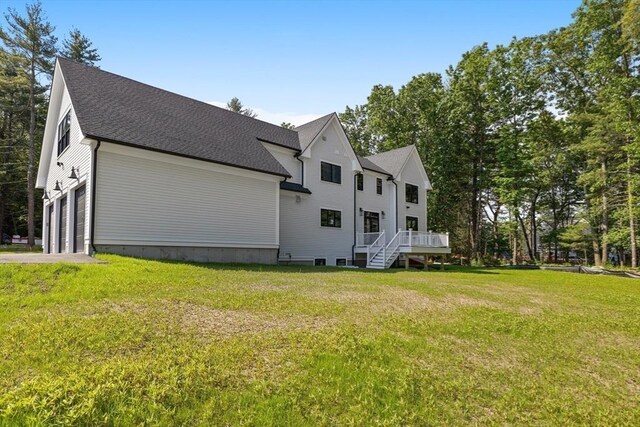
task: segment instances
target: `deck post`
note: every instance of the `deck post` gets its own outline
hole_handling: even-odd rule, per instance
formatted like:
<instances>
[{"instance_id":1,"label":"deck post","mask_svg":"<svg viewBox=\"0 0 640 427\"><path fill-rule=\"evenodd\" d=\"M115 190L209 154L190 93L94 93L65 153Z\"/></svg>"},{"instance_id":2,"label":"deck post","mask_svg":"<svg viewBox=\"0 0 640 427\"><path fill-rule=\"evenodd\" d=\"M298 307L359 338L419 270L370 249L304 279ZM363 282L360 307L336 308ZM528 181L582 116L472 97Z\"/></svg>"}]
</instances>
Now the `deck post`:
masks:
<instances>
[{"instance_id":1,"label":"deck post","mask_svg":"<svg viewBox=\"0 0 640 427\"><path fill-rule=\"evenodd\" d=\"M444 271L444 267L445 255L443 255L445 254L441 255L440 262L441 260L440 265L440 270L443 271Z\"/></svg>"},{"instance_id":2,"label":"deck post","mask_svg":"<svg viewBox=\"0 0 640 427\"><path fill-rule=\"evenodd\" d=\"M408 254L405 254L405 269L409 269L409 258Z\"/></svg>"}]
</instances>

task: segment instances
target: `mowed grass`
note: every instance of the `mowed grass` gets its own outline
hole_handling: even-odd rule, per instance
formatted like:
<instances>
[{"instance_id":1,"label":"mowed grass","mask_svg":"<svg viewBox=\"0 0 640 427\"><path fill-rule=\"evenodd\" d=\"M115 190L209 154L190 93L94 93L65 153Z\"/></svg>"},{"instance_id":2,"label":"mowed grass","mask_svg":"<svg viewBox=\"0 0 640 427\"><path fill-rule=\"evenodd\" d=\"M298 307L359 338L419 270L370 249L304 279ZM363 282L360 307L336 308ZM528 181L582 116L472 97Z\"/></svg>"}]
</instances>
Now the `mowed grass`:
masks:
<instances>
[{"instance_id":1,"label":"mowed grass","mask_svg":"<svg viewBox=\"0 0 640 427\"><path fill-rule=\"evenodd\" d=\"M0 265L0 424L151 425L422 425L517 424L558 425L577 424L640 425L640 281L557 272L490 269L462 269L424 272L396 270L380 272L332 268L304 268L172 263L99 255L110 264L86 265Z\"/></svg>"}]
</instances>

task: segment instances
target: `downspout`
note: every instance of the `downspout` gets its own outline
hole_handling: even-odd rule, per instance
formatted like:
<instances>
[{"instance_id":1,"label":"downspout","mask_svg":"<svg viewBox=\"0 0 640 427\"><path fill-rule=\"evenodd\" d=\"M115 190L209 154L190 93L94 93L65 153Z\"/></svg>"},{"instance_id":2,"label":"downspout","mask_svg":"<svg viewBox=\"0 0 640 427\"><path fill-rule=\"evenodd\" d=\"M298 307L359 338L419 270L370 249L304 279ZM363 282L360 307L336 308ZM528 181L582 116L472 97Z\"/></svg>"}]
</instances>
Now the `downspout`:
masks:
<instances>
[{"instance_id":1,"label":"downspout","mask_svg":"<svg viewBox=\"0 0 640 427\"><path fill-rule=\"evenodd\" d=\"M395 188L395 192L394 196L395 202L395 224L394 235L397 233L398 229L398 189L397 184L393 177L389 177L388 180L392 182L394 184Z\"/></svg>"},{"instance_id":2,"label":"downspout","mask_svg":"<svg viewBox=\"0 0 640 427\"><path fill-rule=\"evenodd\" d=\"M352 266L355 265L355 249L356 241L357 219L357 204L356 200L357 188L357 176L360 174L354 174L353 189L353 227L354 225L353 234L352 257Z\"/></svg>"},{"instance_id":3,"label":"downspout","mask_svg":"<svg viewBox=\"0 0 640 427\"><path fill-rule=\"evenodd\" d=\"M294 155L294 156L301 164L301 184L304 188L304 161L299 158L299 157L302 153L301 152Z\"/></svg>"},{"instance_id":4,"label":"downspout","mask_svg":"<svg viewBox=\"0 0 640 427\"><path fill-rule=\"evenodd\" d=\"M90 240L90 245L93 251L91 255L94 256L97 252L94 242L94 238L96 203L96 179L97 157L97 153L99 148L101 144L101 140L97 140L97 143L93 153L92 181L91 186L91 199Z\"/></svg>"}]
</instances>

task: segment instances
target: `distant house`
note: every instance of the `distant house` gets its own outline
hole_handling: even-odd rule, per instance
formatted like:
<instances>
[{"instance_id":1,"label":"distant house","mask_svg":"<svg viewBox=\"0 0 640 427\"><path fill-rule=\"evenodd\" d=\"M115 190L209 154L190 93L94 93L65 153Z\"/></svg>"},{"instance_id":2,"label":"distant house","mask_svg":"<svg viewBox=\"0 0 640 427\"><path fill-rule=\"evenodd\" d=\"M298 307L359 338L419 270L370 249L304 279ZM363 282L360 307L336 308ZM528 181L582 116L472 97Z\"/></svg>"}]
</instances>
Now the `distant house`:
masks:
<instances>
[{"instance_id":1,"label":"distant house","mask_svg":"<svg viewBox=\"0 0 640 427\"><path fill-rule=\"evenodd\" d=\"M47 253L74 252L106 252L145 257L201 261L353 265L383 268L410 253L448 254L448 235L427 232L426 203L431 185L415 147L410 146L364 158L356 156L335 113L290 130L64 59L57 59L36 187L44 189L43 249Z\"/></svg>"}]
</instances>

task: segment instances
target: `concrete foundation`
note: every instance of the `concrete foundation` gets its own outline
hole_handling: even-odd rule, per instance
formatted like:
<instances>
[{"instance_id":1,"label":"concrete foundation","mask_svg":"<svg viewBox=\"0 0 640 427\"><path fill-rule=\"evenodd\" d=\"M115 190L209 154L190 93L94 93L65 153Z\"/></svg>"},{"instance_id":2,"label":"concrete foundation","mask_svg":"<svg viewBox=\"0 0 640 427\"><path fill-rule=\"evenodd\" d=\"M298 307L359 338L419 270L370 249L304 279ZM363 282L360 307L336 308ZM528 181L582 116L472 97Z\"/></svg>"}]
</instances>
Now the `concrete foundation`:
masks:
<instances>
[{"instance_id":1,"label":"concrete foundation","mask_svg":"<svg viewBox=\"0 0 640 427\"><path fill-rule=\"evenodd\" d=\"M108 253L152 259L167 259L184 261L201 262L242 263L273 264L277 264L277 249L249 248L190 247L162 246L120 245L96 245L96 248L99 253Z\"/></svg>"}]
</instances>

